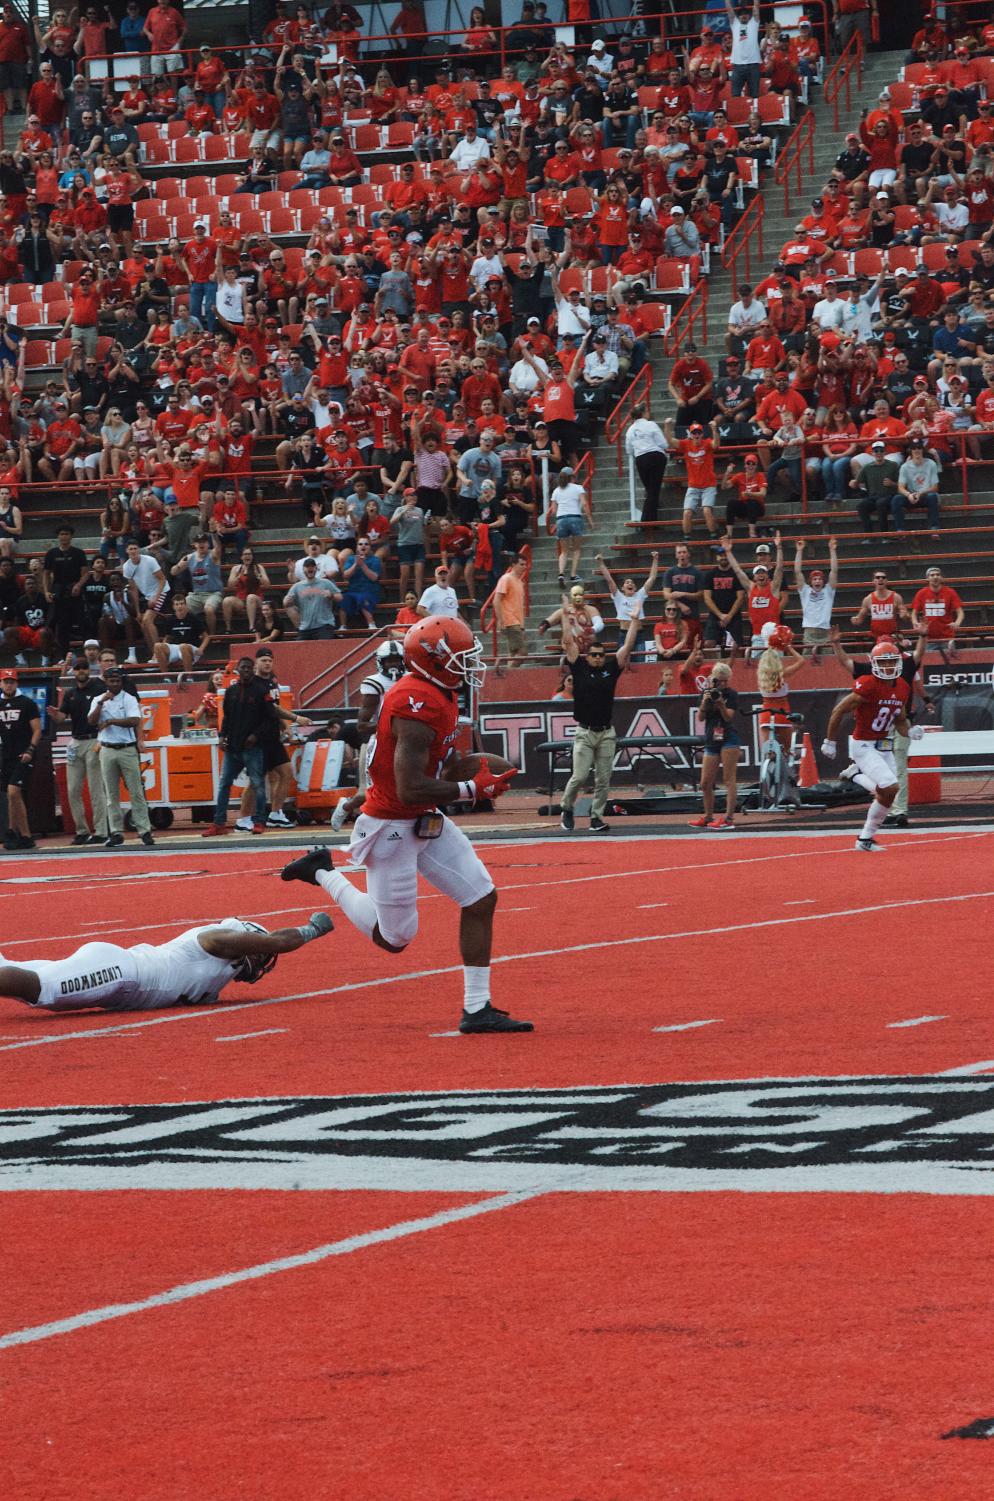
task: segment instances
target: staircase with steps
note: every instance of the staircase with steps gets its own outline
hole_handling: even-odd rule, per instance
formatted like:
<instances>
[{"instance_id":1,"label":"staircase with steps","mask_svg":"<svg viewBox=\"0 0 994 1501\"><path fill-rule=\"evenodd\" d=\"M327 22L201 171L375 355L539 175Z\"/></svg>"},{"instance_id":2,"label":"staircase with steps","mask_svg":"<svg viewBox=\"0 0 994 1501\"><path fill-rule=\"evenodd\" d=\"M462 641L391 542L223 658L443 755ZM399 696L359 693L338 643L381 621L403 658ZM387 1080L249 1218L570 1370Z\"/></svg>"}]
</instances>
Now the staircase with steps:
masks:
<instances>
[{"instance_id":1,"label":"staircase with steps","mask_svg":"<svg viewBox=\"0 0 994 1501\"><path fill-rule=\"evenodd\" d=\"M882 566L907 604L924 581L925 566L937 561L967 606L967 622L982 639L994 640L994 471L984 467L969 472L969 504L964 506L959 468L947 471L942 482L942 535L934 542L925 530L910 530L904 538L863 538L851 508L833 511L812 509L806 517L790 502L768 501L768 519L784 531L789 586L796 537L808 538L808 561L826 561L828 535L835 530L840 547L840 583L836 612L843 629L871 584L872 569ZM618 478L615 449L601 441L596 451L597 466L594 487L594 529L585 541L582 573L588 593L611 620L614 612L594 565L595 553L602 553L617 581L629 574L644 583L653 547L659 548L661 568L669 565L680 530L683 484L675 479L664 487L660 522L650 527L630 526L628 471ZM855 89L854 113L835 130L832 109L815 93L814 170L797 193L795 176L789 213L783 211L783 188L768 178L761 189L765 204L763 256L753 264L753 280L761 281L823 184L864 104L875 104L880 90L897 77L903 54L869 54L865 60L861 88ZM737 299L737 288L715 257L709 282L708 339L697 344L715 371L725 356L724 337L730 305ZM555 575L555 541L542 538L536 547L531 589L533 625L557 607L561 598ZM665 385L671 364L658 347L652 350L653 373L652 416L660 423L673 409ZM704 567L711 560L698 518L692 548L695 564ZM735 551L744 565L752 558L753 545L740 538ZM796 595L792 621L797 624Z\"/></svg>"}]
</instances>

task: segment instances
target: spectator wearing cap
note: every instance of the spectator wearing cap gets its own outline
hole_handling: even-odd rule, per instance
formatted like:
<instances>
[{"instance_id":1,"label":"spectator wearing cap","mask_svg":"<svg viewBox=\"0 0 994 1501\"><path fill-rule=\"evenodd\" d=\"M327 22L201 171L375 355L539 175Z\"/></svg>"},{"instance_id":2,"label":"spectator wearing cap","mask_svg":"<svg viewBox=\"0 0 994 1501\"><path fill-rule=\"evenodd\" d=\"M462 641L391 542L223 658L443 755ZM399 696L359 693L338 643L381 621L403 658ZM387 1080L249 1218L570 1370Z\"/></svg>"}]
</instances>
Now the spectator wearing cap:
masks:
<instances>
[{"instance_id":1,"label":"spectator wearing cap","mask_svg":"<svg viewBox=\"0 0 994 1501\"><path fill-rule=\"evenodd\" d=\"M943 237L948 242L956 244L963 240L968 230L970 212L968 204L961 194L957 183L946 181L940 184L939 177L934 177L930 185L924 203L934 206L934 213Z\"/></svg>"},{"instance_id":2,"label":"spectator wearing cap","mask_svg":"<svg viewBox=\"0 0 994 1501\"><path fill-rule=\"evenodd\" d=\"M583 411L599 420L603 420L617 381L619 372L618 356L608 349L606 333L599 329L593 336L590 348L584 359L581 379L578 385L577 394Z\"/></svg>"},{"instance_id":3,"label":"spectator wearing cap","mask_svg":"<svg viewBox=\"0 0 994 1501\"><path fill-rule=\"evenodd\" d=\"M955 361L960 370L967 372L971 366L979 366L980 362L977 356L977 341L969 324L961 323L958 308L948 305L942 310L942 321L933 336L933 351L935 358L929 363L928 373L933 382L938 380L949 361Z\"/></svg>"},{"instance_id":4,"label":"spectator wearing cap","mask_svg":"<svg viewBox=\"0 0 994 1501\"><path fill-rule=\"evenodd\" d=\"M741 520L746 522L750 539L756 537L756 525L765 516L765 502L767 490L767 480L760 466L758 455L754 453L746 453L742 471L735 472L734 464L728 463L719 488L724 492L726 534L731 537L736 522Z\"/></svg>"},{"instance_id":5,"label":"spectator wearing cap","mask_svg":"<svg viewBox=\"0 0 994 1501\"><path fill-rule=\"evenodd\" d=\"M390 519L391 529L396 533L399 570L399 594L403 599L410 586L411 573L413 569L415 594L420 598L424 588L424 575L426 552L426 528L428 516L419 503L417 490L411 486L403 490L401 504L394 509Z\"/></svg>"},{"instance_id":6,"label":"spectator wearing cap","mask_svg":"<svg viewBox=\"0 0 994 1501\"><path fill-rule=\"evenodd\" d=\"M751 285L743 282L738 289L738 300L730 307L725 342L728 352L740 357L743 353L745 346L753 337L766 318L766 308L760 299L755 296Z\"/></svg>"},{"instance_id":7,"label":"spectator wearing cap","mask_svg":"<svg viewBox=\"0 0 994 1501\"><path fill-rule=\"evenodd\" d=\"M299 168L302 175L298 186L305 189L318 190L330 186L331 182L329 174L331 157L324 133L320 130L313 133L309 146L300 159Z\"/></svg>"},{"instance_id":8,"label":"spectator wearing cap","mask_svg":"<svg viewBox=\"0 0 994 1501\"><path fill-rule=\"evenodd\" d=\"M862 493L856 509L864 531L872 533L874 518L880 532L889 531L893 499L897 490L900 465L887 455L887 444L881 440L875 440L871 445L869 460L861 465L853 488ZM870 546L870 536L865 536L862 545Z\"/></svg>"},{"instance_id":9,"label":"spectator wearing cap","mask_svg":"<svg viewBox=\"0 0 994 1501\"><path fill-rule=\"evenodd\" d=\"M663 250L667 257L686 260L698 255L700 251L700 232L697 226L685 213L679 205L673 205L670 211L671 221L665 232Z\"/></svg>"},{"instance_id":10,"label":"spectator wearing cap","mask_svg":"<svg viewBox=\"0 0 994 1501\"><path fill-rule=\"evenodd\" d=\"M928 453L922 439L915 438L910 442L908 455L900 467L897 486L891 500L891 513L896 529L902 533L905 528L905 507L924 508L933 540L939 540L939 471L936 462Z\"/></svg>"},{"instance_id":11,"label":"spectator wearing cap","mask_svg":"<svg viewBox=\"0 0 994 1501\"><path fill-rule=\"evenodd\" d=\"M843 181L850 189L857 209L861 209L866 203L870 165L869 153L863 146L859 135L853 131L846 135L844 149L836 159L833 170L840 175Z\"/></svg>"}]
</instances>

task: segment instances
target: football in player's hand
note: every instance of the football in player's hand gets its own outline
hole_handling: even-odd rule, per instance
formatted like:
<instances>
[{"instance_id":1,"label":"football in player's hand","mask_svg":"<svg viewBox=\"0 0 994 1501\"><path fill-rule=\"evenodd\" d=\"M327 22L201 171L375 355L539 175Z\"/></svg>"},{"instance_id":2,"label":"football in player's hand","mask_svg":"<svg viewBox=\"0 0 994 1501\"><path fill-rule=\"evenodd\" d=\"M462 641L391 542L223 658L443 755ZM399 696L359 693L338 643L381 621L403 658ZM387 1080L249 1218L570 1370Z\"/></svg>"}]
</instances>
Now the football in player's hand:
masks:
<instances>
[{"instance_id":1,"label":"football in player's hand","mask_svg":"<svg viewBox=\"0 0 994 1501\"><path fill-rule=\"evenodd\" d=\"M508 761L497 755L476 753L454 758L445 767L445 780L470 782L475 778L480 769L481 763L485 761L491 773L495 775L500 775L515 769Z\"/></svg>"}]
</instances>

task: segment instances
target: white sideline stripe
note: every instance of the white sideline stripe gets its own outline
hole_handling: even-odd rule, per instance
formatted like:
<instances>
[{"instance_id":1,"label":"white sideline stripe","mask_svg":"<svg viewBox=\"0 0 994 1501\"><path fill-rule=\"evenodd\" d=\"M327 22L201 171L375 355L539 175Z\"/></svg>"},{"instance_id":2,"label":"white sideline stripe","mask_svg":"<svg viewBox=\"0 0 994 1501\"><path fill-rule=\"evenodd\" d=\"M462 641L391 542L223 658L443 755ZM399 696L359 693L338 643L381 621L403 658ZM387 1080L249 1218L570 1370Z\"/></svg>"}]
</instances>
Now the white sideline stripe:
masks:
<instances>
[{"instance_id":1,"label":"white sideline stripe","mask_svg":"<svg viewBox=\"0 0 994 1501\"><path fill-rule=\"evenodd\" d=\"M966 1076L985 1072L994 1069L994 1059L989 1060L982 1060L975 1063L955 1067L940 1072L940 1076L949 1077Z\"/></svg>"},{"instance_id":2,"label":"white sideline stripe","mask_svg":"<svg viewBox=\"0 0 994 1501\"><path fill-rule=\"evenodd\" d=\"M458 1037L462 1035L457 1029L452 1031L445 1031L437 1033L429 1034L429 1037L434 1038L451 1038Z\"/></svg>"},{"instance_id":3,"label":"white sideline stripe","mask_svg":"<svg viewBox=\"0 0 994 1501\"><path fill-rule=\"evenodd\" d=\"M657 903L639 904L638 910L650 910L669 907L670 903L668 902L659 902Z\"/></svg>"},{"instance_id":4,"label":"white sideline stripe","mask_svg":"<svg viewBox=\"0 0 994 1501\"><path fill-rule=\"evenodd\" d=\"M946 1015L926 1015L886 1024L891 1029L912 1027L941 1020L946 1019Z\"/></svg>"},{"instance_id":5,"label":"white sideline stripe","mask_svg":"<svg viewBox=\"0 0 994 1501\"><path fill-rule=\"evenodd\" d=\"M617 872L591 873L582 876L544 881L532 881L499 885L499 892L527 890L571 884L585 884L595 881L634 879L648 874L675 873L733 865L760 863L790 859L809 858L810 851L797 851L790 854L744 857L740 859L625 870ZM111 924L101 936L109 938L112 933L130 934L207 923L221 919L194 917L167 922L131 927ZM915 841L901 840L900 847L904 849L919 848L926 843L949 842L952 838L973 837L986 837L990 831L976 831L971 829L968 834L958 834L932 839L920 835ZM49 934L32 939L10 940L5 948L69 940L80 936L79 930L68 933L55 935ZM275 873L255 870L241 870L233 872L209 872L203 877L186 876L185 880L221 876L225 879L235 876L244 875ZM252 914L257 917L267 917L305 910L309 903L301 906ZM818 851L819 857L825 855L852 854L852 846L848 843L837 848ZM443 899L439 893L428 893L419 895L419 903ZM289 847L274 853L293 853L296 847ZM816 831L807 831L803 837L816 837ZM487 847L504 848L503 843L493 843ZM502 908L507 912L532 909ZM817 837L833 837L830 833L818 833ZM687 842L700 843L694 836L690 836ZM73 895L88 888L73 888ZM665 906L669 903L647 904L647 906ZM624 836L631 842L636 836ZM541 840L527 843L544 843L549 841ZM768 837L757 833L753 838ZM647 836L637 836L639 843ZM168 872L161 879L169 878ZM177 873L177 878L182 878L181 873ZM108 881L115 879L108 876Z\"/></svg>"},{"instance_id":6,"label":"white sideline stripe","mask_svg":"<svg viewBox=\"0 0 994 1501\"><path fill-rule=\"evenodd\" d=\"M302 1253L272 1260L213 1277L182 1284L134 1302L106 1305L45 1324L29 1327L0 1336L0 1350L37 1342L113 1320L186 1301L233 1286L272 1275L318 1264L325 1260L510 1207L541 1195L545 1190L529 1189L505 1194L342 1239Z\"/></svg>"},{"instance_id":7,"label":"white sideline stripe","mask_svg":"<svg viewBox=\"0 0 994 1501\"><path fill-rule=\"evenodd\" d=\"M673 1024L652 1028L655 1033L677 1032L694 1029L711 1025L716 1024L722 1019L705 1019L677 1024Z\"/></svg>"},{"instance_id":8,"label":"white sideline stripe","mask_svg":"<svg viewBox=\"0 0 994 1501\"><path fill-rule=\"evenodd\" d=\"M994 898L994 890L925 898L901 900L827 912L731 924L717 927L605 940L495 957L491 963L497 965L565 955L694 938L768 929L780 926L819 922L852 916L859 917L878 912ZM380 976L364 981L259 1000L207 1008L195 1007L185 1011L135 1022L81 1031L44 1035L0 1047L1 1051L94 1038L162 1024L228 1014L245 1009L255 1009L304 999L323 998L462 972L462 965L451 965L396 975Z\"/></svg>"},{"instance_id":9,"label":"white sideline stripe","mask_svg":"<svg viewBox=\"0 0 994 1501\"><path fill-rule=\"evenodd\" d=\"M220 1043L247 1039L260 1036L281 1034L286 1033L288 1029L284 1028L269 1028L242 1034L234 1034L215 1037L214 1041Z\"/></svg>"},{"instance_id":10,"label":"white sideline stripe","mask_svg":"<svg viewBox=\"0 0 994 1501\"><path fill-rule=\"evenodd\" d=\"M786 906L813 904L815 899L795 899L785 903Z\"/></svg>"}]
</instances>

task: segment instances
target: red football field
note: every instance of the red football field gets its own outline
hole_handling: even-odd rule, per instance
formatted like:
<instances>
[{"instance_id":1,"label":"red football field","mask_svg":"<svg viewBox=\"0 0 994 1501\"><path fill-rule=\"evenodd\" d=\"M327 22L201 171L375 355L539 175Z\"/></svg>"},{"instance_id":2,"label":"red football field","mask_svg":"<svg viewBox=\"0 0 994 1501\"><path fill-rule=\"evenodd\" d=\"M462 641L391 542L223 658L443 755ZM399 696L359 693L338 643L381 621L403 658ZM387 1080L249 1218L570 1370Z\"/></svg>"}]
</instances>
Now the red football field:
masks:
<instances>
[{"instance_id":1,"label":"red football field","mask_svg":"<svg viewBox=\"0 0 994 1501\"><path fill-rule=\"evenodd\" d=\"M991 1012L992 834L939 829L887 839L883 856L856 854L850 834L524 841L482 848L500 892L493 999L537 1024L532 1036L458 1037L461 985L452 906L425 890L418 939L398 957L374 949L345 923L218 1007L52 1017L0 1000L0 1181L6 1260L0 1295L1 1475L15 1501L311 1501L840 1501L970 1501L991 1494L993 1405L990 1236L994 1150L994 1016ZM278 881L274 851L193 852L4 861L1 948L9 962L62 956L83 942L150 943L233 912L280 927L329 904L321 891Z\"/></svg>"}]
</instances>

